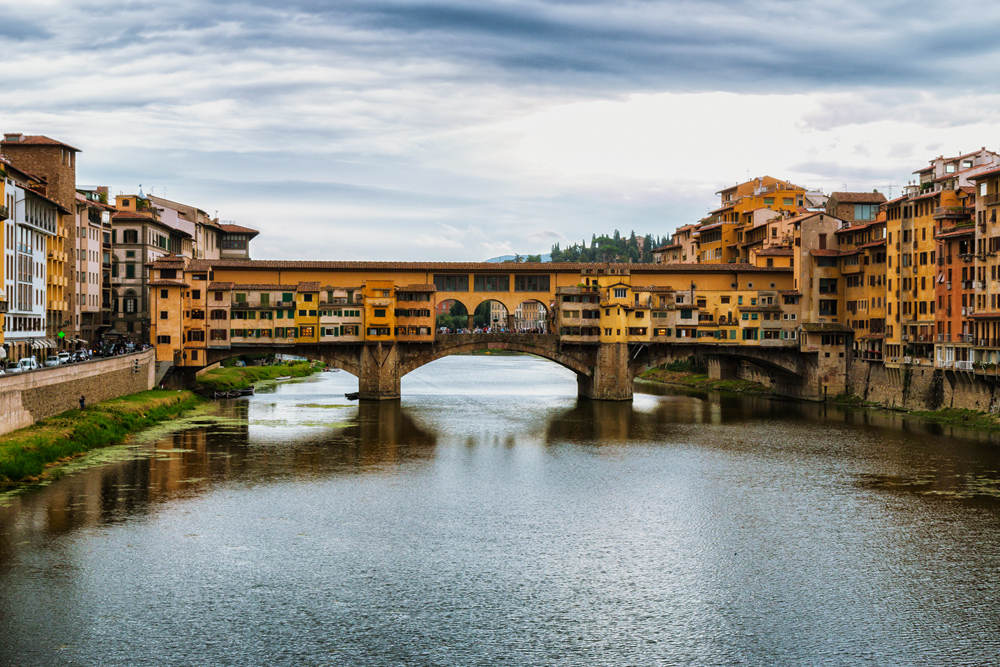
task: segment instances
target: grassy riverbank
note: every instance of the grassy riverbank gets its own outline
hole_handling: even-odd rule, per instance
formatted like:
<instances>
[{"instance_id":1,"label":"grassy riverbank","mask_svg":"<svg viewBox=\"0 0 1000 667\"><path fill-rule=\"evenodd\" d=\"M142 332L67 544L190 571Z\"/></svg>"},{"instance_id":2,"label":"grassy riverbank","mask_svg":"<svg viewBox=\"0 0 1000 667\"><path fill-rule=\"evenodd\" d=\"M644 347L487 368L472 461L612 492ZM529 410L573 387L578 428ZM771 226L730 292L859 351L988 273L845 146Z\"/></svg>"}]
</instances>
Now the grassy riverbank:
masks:
<instances>
[{"instance_id":1,"label":"grassy riverbank","mask_svg":"<svg viewBox=\"0 0 1000 667\"><path fill-rule=\"evenodd\" d=\"M756 395L772 395L773 393L769 388L761 384L749 381L737 379L721 380L712 380L706 375L694 372L662 369L652 369L640 375L641 379L668 384L698 389L728 391Z\"/></svg>"},{"instance_id":2,"label":"grassy riverbank","mask_svg":"<svg viewBox=\"0 0 1000 667\"><path fill-rule=\"evenodd\" d=\"M123 443L130 434L174 417L202 402L201 398L188 391L152 390L103 402L82 410L74 409L40 421L34 425L0 437L0 487L37 482L44 478L52 463L61 462L96 448Z\"/></svg>"},{"instance_id":3,"label":"grassy riverbank","mask_svg":"<svg viewBox=\"0 0 1000 667\"><path fill-rule=\"evenodd\" d=\"M282 364L267 366L221 367L206 372L198 376L197 381L199 388L209 392L214 391L226 391L236 389L244 389L259 381L270 380L285 376L296 377L306 377L322 370L326 366L319 362L302 361L289 364Z\"/></svg>"}]
</instances>

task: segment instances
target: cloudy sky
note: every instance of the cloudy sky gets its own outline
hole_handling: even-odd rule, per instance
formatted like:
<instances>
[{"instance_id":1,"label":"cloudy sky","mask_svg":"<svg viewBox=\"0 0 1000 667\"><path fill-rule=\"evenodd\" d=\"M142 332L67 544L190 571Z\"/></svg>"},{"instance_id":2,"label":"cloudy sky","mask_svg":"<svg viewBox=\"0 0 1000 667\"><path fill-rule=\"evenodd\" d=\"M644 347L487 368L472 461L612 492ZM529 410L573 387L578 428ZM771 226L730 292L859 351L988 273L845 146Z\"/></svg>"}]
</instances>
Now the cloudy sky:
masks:
<instances>
[{"instance_id":1,"label":"cloudy sky","mask_svg":"<svg viewBox=\"0 0 1000 667\"><path fill-rule=\"evenodd\" d=\"M766 173L824 191L877 189L894 194L933 156L1000 147L1000 90L995 67L1000 61L1000 2L971 0L957 4L916 0L679 1L543 0L288 0L281 2L197 0L93 2L89 0L0 0L0 131L47 135L80 148L77 182L133 194L139 187L262 231L252 247L253 257L368 260L479 260L506 253L534 253L610 231L665 234L702 216L717 204L716 190Z\"/></svg>"}]
</instances>

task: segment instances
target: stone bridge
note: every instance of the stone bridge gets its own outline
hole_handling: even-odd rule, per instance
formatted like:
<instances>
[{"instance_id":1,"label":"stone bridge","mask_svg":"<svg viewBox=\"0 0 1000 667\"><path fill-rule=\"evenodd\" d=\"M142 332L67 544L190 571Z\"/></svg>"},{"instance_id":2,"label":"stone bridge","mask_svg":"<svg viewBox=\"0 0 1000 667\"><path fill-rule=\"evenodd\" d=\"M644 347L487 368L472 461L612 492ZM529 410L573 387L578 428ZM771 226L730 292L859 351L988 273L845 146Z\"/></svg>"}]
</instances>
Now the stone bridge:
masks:
<instances>
[{"instance_id":1,"label":"stone bridge","mask_svg":"<svg viewBox=\"0 0 1000 667\"><path fill-rule=\"evenodd\" d=\"M557 363L577 374L579 396L600 400L631 400L633 379L649 368L673 361L700 358L706 360L710 377L717 379L735 378L741 366L747 364L780 395L819 401L825 396L822 378L823 369L815 354L801 352L795 347L758 347L741 345L588 343L566 343L557 334L439 334L433 342L347 343L326 343L289 346L245 345L209 350L207 365L242 354L281 353L317 359L359 377L360 398L376 400L400 398L400 379L408 373L445 356L484 350L504 350L532 354Z\"/></svg>"}]
</instances>

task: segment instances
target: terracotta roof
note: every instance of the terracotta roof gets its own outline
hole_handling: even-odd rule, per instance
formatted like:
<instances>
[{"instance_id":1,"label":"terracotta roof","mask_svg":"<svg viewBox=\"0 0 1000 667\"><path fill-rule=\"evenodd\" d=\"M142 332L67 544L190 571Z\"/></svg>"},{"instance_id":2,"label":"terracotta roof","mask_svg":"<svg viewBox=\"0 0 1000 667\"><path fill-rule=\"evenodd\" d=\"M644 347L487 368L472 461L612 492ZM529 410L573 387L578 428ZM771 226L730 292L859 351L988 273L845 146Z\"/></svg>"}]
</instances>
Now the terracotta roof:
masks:
<instances>
[{"instance_id":1,"label":"terracotta roof","mask_svg":"<svg viewBox=\"0 0 1000 667\"><path fill-rule=\"evenodd\" d=\"M752 305L746 306L738 305L737 308L740 312L780 312L781 308L780 304L766 304L764 305Z\"/></svg>"},{"instance_id":2,"label":"terracotta roof","mask_svg":"<svg viewBox=\"0 0 1000 667\"><path fill-rule=\"evenodd\" d=\"M225 233L240 234L247 234L253 236L257 236L260 232L251 228L233 224L227 224L221 223L218 225Z\"/></svg>"},{"instance_id":3,"label":"terracotta roof","mask_svg":"<svg viewBox=\"0 0 1000 667\"><path fill-rule=\"evenodd\" d=\"M831 249L813 249L808 252L813 256L832 257L836 257L841 254L840 251Z\"/></svg>"},{"instance_id":4,"label":"terracotta roof","mask_svg":"<svg viewBox=\"0 0 1000 667\"><path fill-rule=\"evenodd\" d=\"M797 290L778 290L779 294L791 296L800 296L802 295L801 291Z\"/></svg>"},{"instance_id":5,"label":"terracotta roof","mask_svg":"<svg viewBox=\"0 0 1000 667\"><path fill-rule=\"evenodd\" d=\"M129 219L136 220L151 220L158 222L157 220L154 220L151 212L144 211L124 210L119 210L113 215L113 219L120 220L125 220Z\"/></svg>"},{"instance_id":6,"label":"terracotta roof","mask_svg":"<svg viewBox=\"0 0 1000 667\"><path fill-rule=\"evenodd\" d=\"M885 245L887 239L882 238L877 240L864 244L858 246L858 249L867 249Z\"/></svg>"},{"instance_id":7,"label":"terracotta roof","mask_svg":"<svg viewBox=\"0 0 1000 667\"><path fill-rule=\"evenodd\" d=\"M679 243L675 243L659 247L652 250L653 253L667 250L673 248L680 248L683 246Z\"/></svg>"},{"instance_id":8,"label":"terracotta roof","mask_svg":"<svg viewBox=\"0 0 1000 667\"><path fill-rule=\"evenodd\" d=\"M77 203L84 204L114 212L118 210L115 206L103 203L99 201L89 199L84 195L77 191L76 196Z\"/></svg>"},{"instance_id":9,"label":"terracotta roof","mask_svg":"<svg viewBox=\"0 0 1000 667\"><path fill-rule=\"evenodd\" d=\"M413 284L409 285L396 287L396 292L436 292L436 286L433 284Z\"/></svg>"},{"instance_id":10,"label":"terracotta roof","mask_svg":"<svg viewBox=\"0 0 1000 667\"><path fill-rule=\"evenodd\" d=\"M876 221L870 221L862 224L853 225L836 230L834 234L839 234L844 233L860 231L866 229L871 226L875 224Z\"/></svg>"},{"instance_id":11,"label":"terracotta roof","mask_svg":"<svg viewBox=\"0 0 1000 667\"><path fill-rule=\"evenodd\" d=\"M297 292L318 292L320 288L320 283L317 281L306 281L302 282L299 282L296 289Z\"/></svg>"},{"instance_id":12,"label":"terracotta roof","mask_svg":"<svg viewBox=\"0 0 1000 667\"><path fill-rule=\"evenodd\" d=\"M273 291L295 291L296 286L275 284L234 284L233 290L250 290Z\"/></svg>"},{"instance_id":13,"label":"terracotta roof","mask_svg":"<svg viewBox=\"0 0 1000 667\"><path fill-rule=\"evenodd\" d=\"M159 279L161 280L156 280L147 282L147 286L170 286L189 287L189 284L180 280Z\"/></svg>"},{"instance_id":14,"label":"terracotta roof","mask_svg":"<svg viewBox=\"0 0 1000 667\"><path fill-rule=\"evenodd\" d=\"M783 248L775 247L773 248L765 248L755 252L756 256L794 256L794 248Z\"/></svg>"},{"instance_id":15,"label":"terracotta roof","mask_svg":"<svg viewBox=\"0 0 1000 667\"><path fill-rule=\"evenodd\" d=\"M975 232L975 225L969 225L965 227L957 229L952 229L935 234L934 238L939 239L950 238L973 235Z\"/></svg>"},{"instance_id":16,"label":"terracotta roof","mask_svg":"<svg viewBox=\"0 0 1000 667\"><path fill-rule=\"evenodd\" d=\"M153 262L154 265L162 263L167 264L182 264L186 261L184 257L176 255L166 255L158 258Z\"/></svg>"},{"instance_id":17,"label":"terracotta roof","mask_svg":"<svg viewBox=\"0 0 1000 667\"><path fill-rule=\"evenodd\" d=\"M6 139L0 142L0 144L13 145L47 145L64 147L78 153L80 149L42 135L22 135L22 140L18 141L7 141Z\"/></svg>"},{"instance_id":18,"label":"terracotta roof","mask_svg":"<svg viewBox=\"0 0 1000 667\"><path fill-rule=\"evenodd\" d=\"M997 166L996 168L968 176L969 180L976 180L990 176L1000 173L1000 166Z\"/></svg>"},{"instance_id":19,"label":"terracotta roof","mask_svg":"<svg viewBox=\"0 0 1000 667\"><path fill-rule=\"evenodd\" d=\"M838 203L863 203L880 204L886 201L885 195L877 192L835 192L830 195L830 199L836 199Z\"/></svg>"},{"instance_id":20,"label":"terracotta roof","mask_svg":"<svg viewBox=\"0 0 1000 667\"><path fill-rule=\"evenodd\" d=\"M1000 319L1000 312L988 312L984 313L976 312L971 315L967 316L973 319Z\"/></svg>"},{"instance_id":21,"label":"terracotta roof","mask_svg":"<svg viewBox=\"0 0 1000 667\"><path fill-rule=\"evenodd\" d=\"M42 193L30 188L25 188L25 192L44 200L49 203L57 207L61 211L65 213L71 213L72 211L53 199Z\"/></svg>"},{"instance_id":22,"label":"terracotta roof","mask_svg":"<svg viewBox=\"0 0 1000 667\"><path fill-rule=\"evenodd\" d=\"M882 340L885 338L885 334L870 334L858 337L858 340Z\"/></svg>"},{"instance_id":23,"label":"terracotta roof","mask_svg":"<svg viewBox=\"0 0 1000 667\"><path fill-rule=\"evenodd\" d=\"M219 291L232 290L236 283L228 282L211 282L208 287L208 291Z\"/></svg>"}]
</instances>

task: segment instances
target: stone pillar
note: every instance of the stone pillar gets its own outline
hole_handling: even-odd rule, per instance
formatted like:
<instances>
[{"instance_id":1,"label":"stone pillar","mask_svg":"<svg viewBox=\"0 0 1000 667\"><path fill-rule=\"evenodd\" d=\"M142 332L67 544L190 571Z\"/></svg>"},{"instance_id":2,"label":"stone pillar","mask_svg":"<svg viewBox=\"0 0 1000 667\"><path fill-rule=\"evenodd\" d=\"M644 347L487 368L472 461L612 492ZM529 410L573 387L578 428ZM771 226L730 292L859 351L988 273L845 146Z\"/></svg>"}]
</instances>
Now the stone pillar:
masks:
<instances>
[{"instance_id":1,"label":"stone pillar","mask_svg":"<svg viewBox=\"0 0 1000 667\"><path fill-rule=\"evenodd\" d=\"M628 346L624 343L603 343L598 346L595 364L592 377L578 375L578 392L580 396L597 400L630 401L633 396L632 379L629 374L628 363Z\"/></svg>"},{"instance_id":2,"label":"stone pillar","mask_svg":"<svg viewBox=\"0 0 1000 667\"><path fill-rule=\"evenodd\" d=\"M473 331L475 327L474 320L474 316L473 314L469 314L467 320L467 329L471 331L472 329Z\"/></svg>"},{"instance_id":3,"label":"stone pillar","mask_svg":"<svg viewBox=\"0 0 1000 667\"><path fill-rule=\"evenodd\" d=\"M365 345L361 352L361 358L359 384L359 398L363 400L388 400L400 398L400 374L397 345L380 343Z\"/></svg>"},{"instance_id":4,"label":"stone pillar","mask_svg":"<svg viewBox=\"0 0 1000 667\"><path fill-rule=\"evenodd\" d=\"M739 361L723 357L714 356L708 358L708 377L713 380L721 380L736 379L740 363Z\"/></svg>"},{"instance_id":5,"label":"stone pillar","mask_svg":"<svg viewBox=\"0 0 1000 667\"><path fill-rule=\"evenodd\" d=\"M506 328L510 331L515 331L515 316L511 314L508 314L506 320Z\"/></svg>"}]
</instances>

